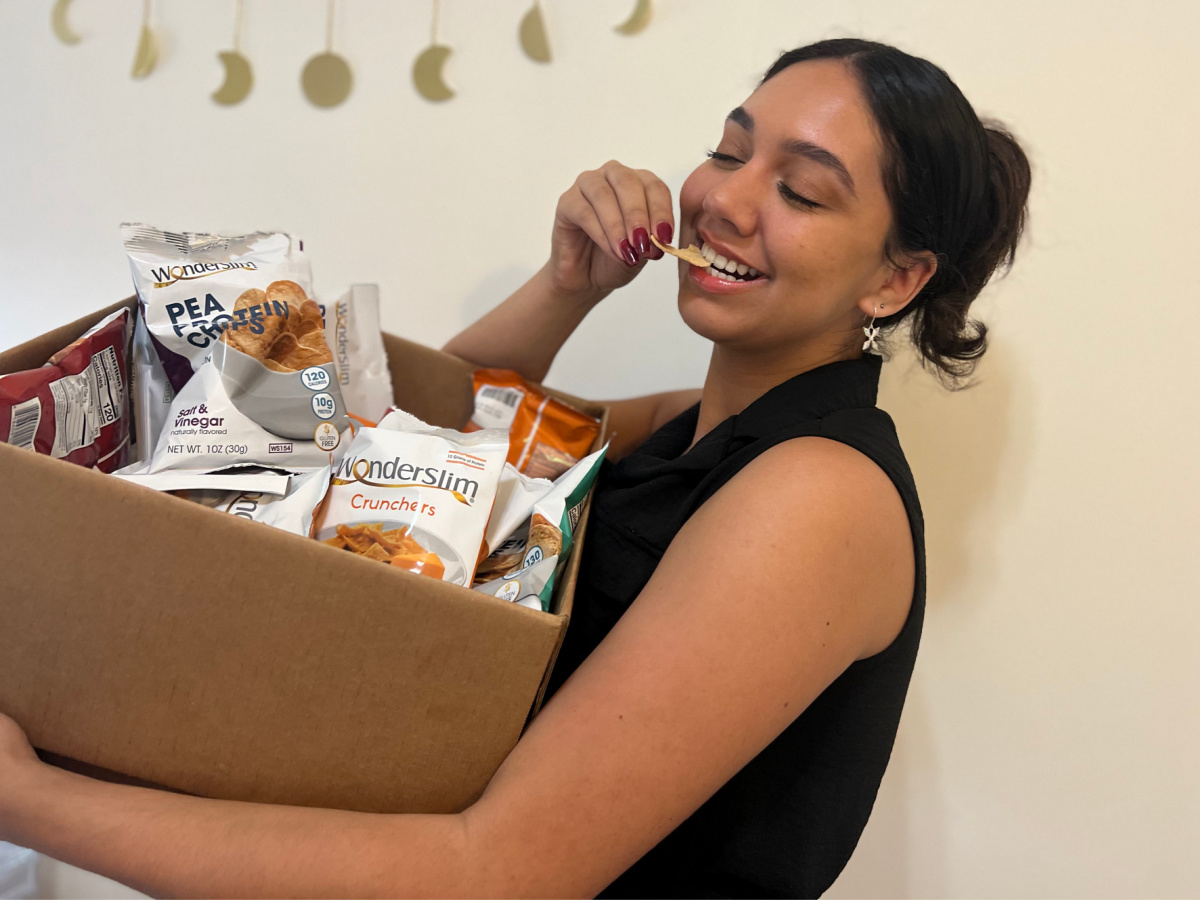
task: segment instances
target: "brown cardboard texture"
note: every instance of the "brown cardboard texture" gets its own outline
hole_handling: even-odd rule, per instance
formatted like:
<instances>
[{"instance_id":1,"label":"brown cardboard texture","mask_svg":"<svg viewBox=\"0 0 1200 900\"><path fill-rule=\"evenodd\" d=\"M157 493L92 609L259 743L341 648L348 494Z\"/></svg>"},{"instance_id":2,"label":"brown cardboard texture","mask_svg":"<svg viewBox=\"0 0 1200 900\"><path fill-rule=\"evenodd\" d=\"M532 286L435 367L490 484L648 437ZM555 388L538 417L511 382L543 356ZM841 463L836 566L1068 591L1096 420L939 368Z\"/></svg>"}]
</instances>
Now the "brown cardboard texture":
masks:
<instances>
[{"instance_id":1,"label":"brown cardboard texture","mask_svg":"<svg viewBox=\"0 0 1200 900\"><path fill-rule=\"evenodd\" d=\"M514 744L542 693L568 621L587 515L549 615L468 590L402 571L48 457L0 444L0 560L5 578L0 600L0 709L24 726L34 746L58 763L211 797L384 812L451 812L473 803ZM388 334L385 338L398 405L435 424L461 428L471 412L471 364ZM40 365L115 306L0 354L0 374ZM568 400L600 416L604 410L568 396Z\"/></svg>"}]
</instances>

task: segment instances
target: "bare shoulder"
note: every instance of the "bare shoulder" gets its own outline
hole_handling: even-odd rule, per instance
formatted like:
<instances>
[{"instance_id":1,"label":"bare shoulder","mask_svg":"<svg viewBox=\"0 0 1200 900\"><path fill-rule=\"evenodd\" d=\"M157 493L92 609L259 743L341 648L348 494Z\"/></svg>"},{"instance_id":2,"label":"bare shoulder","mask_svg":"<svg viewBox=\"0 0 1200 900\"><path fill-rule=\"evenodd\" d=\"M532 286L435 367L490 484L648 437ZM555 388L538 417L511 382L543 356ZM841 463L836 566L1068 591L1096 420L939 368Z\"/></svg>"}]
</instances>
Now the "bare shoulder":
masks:
<instances>
[{"instance_id":1,"label":"bare shoulder","mask_svg":"<svg viewBox=\"0 0 1200 900\"><path fill-rule=\"evenodd\" d=\"M804 437L783 442L753 460L704 506L713 508L697 523L716 530L737 522L745 534L746 550L769 576L789 584L800 579L819 586L822 594L836 598L845 613L859 620L863 645L858 659L885 649L900 631L911 603L915 571L912 535L903 501L888 475L867 456L844 443L821 437Z\"/></svg>"}]
</instances>

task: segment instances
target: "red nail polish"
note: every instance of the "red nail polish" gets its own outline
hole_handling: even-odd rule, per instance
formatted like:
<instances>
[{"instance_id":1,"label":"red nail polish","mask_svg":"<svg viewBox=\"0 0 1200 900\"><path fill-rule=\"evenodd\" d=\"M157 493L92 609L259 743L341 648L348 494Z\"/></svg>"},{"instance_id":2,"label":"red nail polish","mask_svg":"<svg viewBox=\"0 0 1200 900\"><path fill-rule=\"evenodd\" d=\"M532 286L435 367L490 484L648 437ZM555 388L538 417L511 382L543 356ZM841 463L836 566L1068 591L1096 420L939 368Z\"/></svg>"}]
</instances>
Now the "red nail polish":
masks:
<instances>
[{"instance_id":1,"label":"red nail polish","mask_svg":"<svg viewBox=\"0 0 1200 900\"><path fill-rule=\"evenodd\" d=\"M670 223L666 222L661 222L655 227L656 235L661 242L669 244L673 237L673 229Z\"/></svg>"},{"instance_id":2,"label":"red nail polish","mask_svg":"<svg viewBox=\"0 0 1200 900\"><path fill-rule=\"evenodd\" d=\"M649 240L649 235L646 229L639 227L634 230L633 234L634 244L640 254L645 255L650 251L652 245Z\"/></svg>"},{"instance_id":3,"label":"red nail polish","mask_svg":"<svg viewBox=\"0 0 1200 900\"><path fill-rule=\"evenodd\" d=\"M629 266L633 266L637 265L638 259L637 254L628 240L623 240L619 246L621 255Z\"/></svg>"}]
</instances>

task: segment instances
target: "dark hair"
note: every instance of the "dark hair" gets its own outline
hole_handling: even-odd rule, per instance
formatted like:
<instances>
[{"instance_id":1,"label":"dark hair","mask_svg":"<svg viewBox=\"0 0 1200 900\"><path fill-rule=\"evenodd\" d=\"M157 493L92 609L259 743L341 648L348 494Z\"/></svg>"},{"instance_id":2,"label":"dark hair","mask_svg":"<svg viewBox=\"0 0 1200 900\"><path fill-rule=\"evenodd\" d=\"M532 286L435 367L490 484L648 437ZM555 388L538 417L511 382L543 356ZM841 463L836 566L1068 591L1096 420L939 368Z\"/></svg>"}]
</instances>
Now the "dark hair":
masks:
<instances>
[{"instance_id":1,"label":"dark hair","mask_svg":"<svg viewBox=\"0 0 1200 900\"><path fill-rule=\"evenodd\" d=\"M998 122L982 122L956 85L940 67L887 45L859 39L824 40L783 54L764 75L763 83L795 63L823 59L841 59L857 77L884 142L883 181L892 208L893 226L885 253L894 264L908 253L932 252L939 262L936 272L908 307L878 323L888 327L910 318L911 337L923 360L934 366L950 386L958 386L987 348L987 327L968 317L969 306L996 270L1010 267L1025 223L1031 174L1028 160L1018 143Z\"/></svg>"}]
</instances>

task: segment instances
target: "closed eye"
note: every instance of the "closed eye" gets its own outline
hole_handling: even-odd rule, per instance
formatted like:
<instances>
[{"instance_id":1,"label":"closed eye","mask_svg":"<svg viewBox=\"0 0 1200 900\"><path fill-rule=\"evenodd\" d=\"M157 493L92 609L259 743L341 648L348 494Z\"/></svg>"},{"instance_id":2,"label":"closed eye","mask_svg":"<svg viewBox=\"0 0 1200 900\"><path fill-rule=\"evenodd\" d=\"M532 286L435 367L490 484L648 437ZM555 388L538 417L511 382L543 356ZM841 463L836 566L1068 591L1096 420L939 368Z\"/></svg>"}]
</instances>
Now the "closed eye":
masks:
<instances>
[{"instance_id":1,"label":"closed eye","mask_svg":"<svg viewBox=\"0 0 1200 900\"><path fill-rule=\"evenodd\" d=\"M821 208L822 205L803 196L790 189L782 180L778 185L779 192L786 201L811 209Z\"/></svg>"},{"instance_id":2,"label":"closed eye","mask_svg":"<svg viewBox=\"0 0 1200 900\"><path fill-rule=\"evenodd\" d=\"M734 156L716 151L707 151L706 155L710 159L718 163L738 165L744 164L744 161Z\"/></svg>"},{"instance_id":3,"label":"closed eye","mask_svg":"<svg viewBox=\"0 0 1200 900\"><path fill-rule=\"evenodd\" d=\"M822 208L822 205L796 192L787 186L784 182L780 181L778 185L779 194L789 203L808 209ZM726 166L734 166L743 165L744 161L734 156L717 151L707 151L707 157L719 165Z\"/></svg>"}]
</instances>

